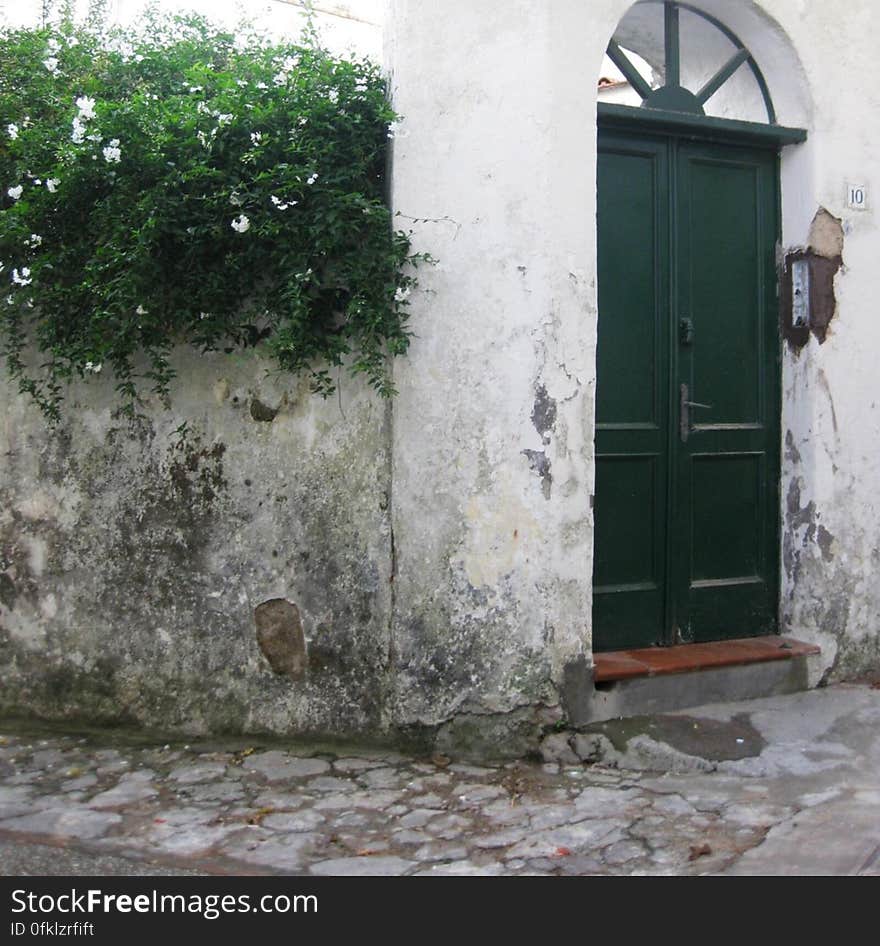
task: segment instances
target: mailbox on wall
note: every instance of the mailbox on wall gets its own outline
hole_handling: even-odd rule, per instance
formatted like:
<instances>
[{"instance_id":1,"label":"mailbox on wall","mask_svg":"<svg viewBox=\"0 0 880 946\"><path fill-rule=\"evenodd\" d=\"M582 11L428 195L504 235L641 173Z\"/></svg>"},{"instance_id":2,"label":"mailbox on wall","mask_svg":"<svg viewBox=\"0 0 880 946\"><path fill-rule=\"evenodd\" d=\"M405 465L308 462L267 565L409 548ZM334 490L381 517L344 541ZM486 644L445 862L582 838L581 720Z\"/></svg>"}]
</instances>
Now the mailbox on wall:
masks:
<instances>
[{"instance_id":1,"label":"mailbox on wall","mask_svg":"<svg viewBox=\"0 0 880 946\"><path fill-rule=\"evenodd\" d=\"M842 265L842 258L838 256L831 258L817 254L812 249L792 251L785 256L780 289L780 319L782 335L793 348L800 348L806 345L812 333L822 345L826 339L828 326L835 313L834 277Z\"/></svg>"}]
</instances>

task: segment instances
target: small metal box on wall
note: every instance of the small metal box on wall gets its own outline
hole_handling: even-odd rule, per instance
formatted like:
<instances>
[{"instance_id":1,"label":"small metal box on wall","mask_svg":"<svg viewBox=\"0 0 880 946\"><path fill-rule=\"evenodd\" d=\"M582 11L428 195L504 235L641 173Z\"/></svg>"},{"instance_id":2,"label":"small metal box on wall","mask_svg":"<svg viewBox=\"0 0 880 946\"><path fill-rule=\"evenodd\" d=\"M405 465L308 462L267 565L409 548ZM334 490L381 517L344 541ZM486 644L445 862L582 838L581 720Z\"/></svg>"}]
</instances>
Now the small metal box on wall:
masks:
<instances>
[{"instance_id":1,"label":"small metal box on wall","mask_svg":"<svg viewBox=\"0 0 880 946\"><path fill-rule=\"evenodd\" d=\"M842 263L841 256L829 258L816 253L811 249L793 251L786 254L781 274L780 297L780 324L782 335L791 347L799 349L806 345L812 332L821 345L826 339L828 326L836 311L836 301L834 291L834 278Z\"/></svg>"}]
</instances>

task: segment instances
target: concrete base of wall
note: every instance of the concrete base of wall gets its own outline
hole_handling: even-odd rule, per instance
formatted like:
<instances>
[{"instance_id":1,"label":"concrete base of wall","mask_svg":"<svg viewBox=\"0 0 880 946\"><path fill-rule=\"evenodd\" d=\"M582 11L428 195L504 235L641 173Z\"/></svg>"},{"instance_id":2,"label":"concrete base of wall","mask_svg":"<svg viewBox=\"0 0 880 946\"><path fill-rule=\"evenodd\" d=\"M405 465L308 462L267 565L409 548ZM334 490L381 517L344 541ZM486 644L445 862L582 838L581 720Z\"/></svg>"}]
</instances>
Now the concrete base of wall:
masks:
<instances>
[{"instance_id":1,"label":"concrete base of wall","mask_svg":"<svg viewBox=\"0 0 880 946\"><path fill-rule=\"evenodd\" d=\"M632 679L596 684L591 694L583 696L581 706L570 708L571 723L581 726L610 719L674 711L710 703L732 702L803 691L809 688L809 660L816 660L818 656L803 656L787 660Z\"/></svg>"}]
</instances>

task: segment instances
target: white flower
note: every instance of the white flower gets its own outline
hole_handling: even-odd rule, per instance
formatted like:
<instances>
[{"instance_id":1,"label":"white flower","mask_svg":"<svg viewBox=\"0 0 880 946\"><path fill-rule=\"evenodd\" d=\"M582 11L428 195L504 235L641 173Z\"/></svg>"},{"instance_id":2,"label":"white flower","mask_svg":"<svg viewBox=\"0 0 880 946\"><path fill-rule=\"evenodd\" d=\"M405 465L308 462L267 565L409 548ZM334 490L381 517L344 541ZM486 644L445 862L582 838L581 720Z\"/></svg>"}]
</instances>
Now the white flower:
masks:
<instances>
[{"instance_id":1,"label":"white flower","mask_svg":"<svg viewBox=\"0 0 880 946\"><path fill-rule=\"evenodd\" d=\"M15 304L15 300L14 296L10 295L6 296L6 301L7 305L13 305Z\"/></svg>"},{"instance_id":2,"label":"white flower","mask_svg":"<svg viewBox=\"0 0 880 946\"><path fill-rule=\"evenodd\" d=\"M280 211L284 211L290 207L295 205L299 202L295 200L287 201L283 201L273 194L270 199L274 206Z\"/></svg>"},{"instance_id":3,"label":"white flower","mask_svg":"<svg viewBox=\"0 0 880 946\"><path fill-rule=\"evenodd\" d=\"M11 139L14 140L19 137L19 129L17 125L13 123L9 123L7 127L7 131Z\"/></svg>"},{"instance_id":4,"label":"white flower","mask_svg":"<svg viewBox=\"0 0 880 946\"><path fill-rule=\"evenodd\" d=\"M57 73L59 62L57 58L51 56L42 62L44 66L50 73L54 74Z\"/></svg>"},{"instance_id":5,"label":"white flower","mask_svg":"<svg viewBox=\"0 0 880 946\"><path fill-rule=\"evenodd\" d=\"M206 312L200 312L199 316L200 320L204 320L210 318L210 313Z\"/></svg>"},{"instance_id":6,"label":"white flower","mask_svg":"<svg viewBox=\"0 0 880 946\"><path fill-rule=\"evenodd\" d=\"M232 122L234 116L231 114L226 114L216 113L216 117L218 122L218 126L222 127L224 125L228 124Z\"/></svg>"},{"instance_id":7,"label":"white flower","mask_svg":"<svg viewBox=\"0 0 880 946\"><path fill-rule=\"evenodd\" d=\"M61 46L61 43L57 40L53 38L49 38L47 41L47 45L50 53L57 53Z\"/></svg>"},{"instance_id":8,"label":"white flower","mask_svg":"<svg viewBox=\"0 0 880 946\"><path fill-rule=\"evenodd\" d=\"M405 289L400 287L396 289L395 296L395 301L399 303L404 302L410 295L412 291L408 288Z\"/></svg>"},{"instance_id":9,"label":"white flower","mask_svg":"<svg viewBox=\"0 0 880 946\"><path fill-rule=\"evenodd\" d=\"M121 163L121 156L120 143L119 139L112 139L107 147L103 147L102 151L104 158L107 163Z\"/></svg>"},{"instance_id":10,"label":"white flower","mask_svg":"<svg viewBox=\"0 0 880 946\"><path fill-rule=\"evenodd\" d=\"M242 206L243 202L243 198L239 195L237 191L234 191L230 194L229 199L230 203L234 206Z\"/></svg>"},{"instance_id":11,"label":"white flower","mask_svg":"<svg viewBox=\"0 0 880 946\"><path fill-rule=\"evenodd\" d=\"M60 180L54 178L46 180L45 184L50 193L54 193L57 191L57 187L60 183Z\"/></svg>"},{"instance_id":12,"label":"white flower","mask_svg":"<svg viewBox=\"0 0 880 946\"><path fill-rule=\"evenodd\" d=\"M261 133L257 131L258 132L252 132L250 135L251 140L253 145L257 146L261 143L262 137Z\"/></svg>"},{"instance_id":13,"label":"white flower","mask_svg":"<svg viewBox=\"0 0 880 946\"><path fill-rule=\"evenodd\" d=\"M335 104L338 100L338 92L335 88L329 91L328 97L331 102Z\"/></svg>"},{"instance_id":14,"label":"white flower","mask_svg":"<svg viewBox=\"0 0 880 946\"><path fill-rule=\"evenodd\" d=\"M313 173L307 180L307 185L313 185L317 181L319 176L317 173Z\"/></svg>"},{"instance_id":15,"label":"white flower","mask_svg":"<svg viewBox=\"0 0 880 946\"><path fill-rule=\"evenodd\" d=\"M148 314L148 310L145 309L143 305L139 305L136 310L135 309L136 313L137 314L142 316Z\"/></svg>"},{"instance_id":16,"label":"white flower","mask_svg":"<svg viewBox=\"0 0 880 946\"><path fill-rule=\"evenodd\" d=\"M265 90L269 88L269 86L265 83L261 81L261 82L256 83L256 88L260 90Z\"/></svg>"},{"instance_id":17,"label":"white flower","mask_svg":"<svg viewBox=\"0 0 880 946\"><path fill-rule=\"evenodd\" d=\"M42 236L32 233L29 238L25 240L25 244L30 247L37 247L41 245L43 241Z\"/></svg>"},{"instance_id":18,"label":"white flower","mask_svg":"<svg viewBox=\"0 0 880 946\"><path fill-rule=\"evenodd\" d=\"M88 360L84 367L85 371L97 374L102 370L102 363L94 363Z\"/></svg>"},{"instance_id":19,"label":"white flower","mask_svg":"<svg viewBox=\"0 0 880 946\"><path fill-rule=\"evenodd\" d=\"M23 191L23 185L18 185L13 187L8 188L7 193L13 200L17 200L21 198Z\"/></svg>"},{"instance_id":20,"label":"white flower","mask_svg":"<svg viewBox=\"0 0 880 946\"><path fill-rule=\"evenodd\" d=\"M23 286L31 285L32 280L30 277L31 270L27 267L23 267L19 272L18 268L13 270L12 279L13 283Z\"/></svg>"},{"instance_id":21,"label":"white flower","mask_svg":"<svg viewBox=\"0 0 880 946\"><path fill-rule=\"evenodd\" d=\"M108 48L112 51L118 52L124 61L130 58L134 55L134 46L126 40L116 39L110 44L108 44Z\"/></svg>"},{"instance_id":22,"label":"white flower","mask_svg":"<svg viewBox=\"0 0 880 946\"><path fill-rule=\"evenodd\" d=\"M85 139L86 128L79 116L75 116L72 122L72 127L71 140L77 144L81 144Z\"/></svg>"},{"instance_id":23,"label":"white flower","mask_svg":"<svg viewBox=\"0 0 880 946\"><path fill-rule=\"evenodd\" d=\"M95 118L95 99L86 96L82 96L74 101L79 111L78 117L82 120L87 121Z\"/></svg>"},{"instance_id":24,"label":"white flower","mask_svg":"<svg viewBox=\"0 0 880 946\"><path fill-rule=\"evenodd\" d=\"M250 227L250 223L249 218L243 214L231 221L231 226L237 233L245 233Z\"/></svg>"}]
</instances>

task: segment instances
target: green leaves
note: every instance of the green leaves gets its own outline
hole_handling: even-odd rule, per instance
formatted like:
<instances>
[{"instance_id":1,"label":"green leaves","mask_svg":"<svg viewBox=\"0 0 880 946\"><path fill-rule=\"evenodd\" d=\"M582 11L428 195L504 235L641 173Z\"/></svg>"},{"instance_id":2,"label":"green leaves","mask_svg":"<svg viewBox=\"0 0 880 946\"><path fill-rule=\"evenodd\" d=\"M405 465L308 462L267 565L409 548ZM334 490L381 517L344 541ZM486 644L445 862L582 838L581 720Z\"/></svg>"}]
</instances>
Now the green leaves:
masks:
<instances>
[{"instance_id":1,"label":"green leaves","mask_svg":"<svg viewBox=\"0 0 880 946\"><path fill-rule=\"evenodd\" d=\"M314 391L326 396L334 391L335 367L346 364L384 396L393 395L388 358L407 351L407 294L414 281L409 267L426 258L411 253L408 235L394 229L384 198L385 151L393 114L379 70L367 61L338 59L311 43L272 47L253 35L232 36L197 18L151 19L141 34L74 27L0 32L0 280L7 282L0 300L0 353L22 392L34 397L50 419L58 419L66 381L111 372L127 411L147 389L166 399L173 374L167 357L174 344L189 343L200 351L264 344L282 370L309 373ZM34 365L24 363L29 343L40 353Z\"/></svg>"}]
</instances>

